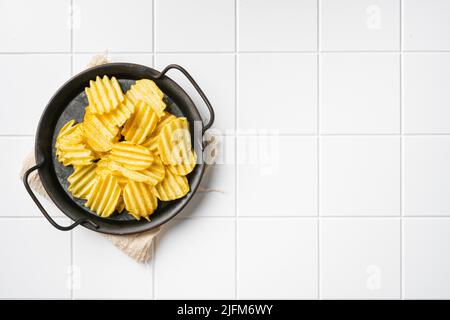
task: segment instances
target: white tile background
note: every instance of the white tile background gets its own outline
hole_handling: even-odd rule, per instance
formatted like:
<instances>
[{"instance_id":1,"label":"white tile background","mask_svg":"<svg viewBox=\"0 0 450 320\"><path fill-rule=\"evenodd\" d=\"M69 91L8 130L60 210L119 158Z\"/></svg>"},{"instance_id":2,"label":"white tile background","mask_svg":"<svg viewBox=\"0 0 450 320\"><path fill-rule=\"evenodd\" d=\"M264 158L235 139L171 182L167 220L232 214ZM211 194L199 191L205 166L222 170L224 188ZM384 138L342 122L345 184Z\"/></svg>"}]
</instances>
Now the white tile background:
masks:
<instances>
[{"instance_id":1,"label":"white tile background","mask_svg":"<svg viewBox=\"0 0 450 320\"><path fill-rule=\"evenodd\" d=\"M0 215L0 298L138 298L149 299L172 298L388 298L450 298L450 39L450 2L446 0L199 0L109 1L59 0L0 0L0 58L2 98L0 105L0 195L3 206ZM44 106L57 87L84 67L94 53L108 52L111 60L137 62L161 69L169 63L180 63L188 69L204 89L217 110L216 129L230 129L220 139L227 159L241 159L246 148L258 148L253 129L270 129L262 139L272 139L279 132L279 170L267 176L255 165L218 164L205 178L204 186L222 191L209 194L198 194L182 214L169 225L155 245L155 257L148 265L138 266L100 236L82 229L65 233L54 230L34 207L17 177L22 159L32 147L35 128ZM201 104L190 85L174 72L172 76ZM60 223L69 223L49 202L45 204ZM246 131L235 136L235 128Z\"/></svg>"}]
</instances>

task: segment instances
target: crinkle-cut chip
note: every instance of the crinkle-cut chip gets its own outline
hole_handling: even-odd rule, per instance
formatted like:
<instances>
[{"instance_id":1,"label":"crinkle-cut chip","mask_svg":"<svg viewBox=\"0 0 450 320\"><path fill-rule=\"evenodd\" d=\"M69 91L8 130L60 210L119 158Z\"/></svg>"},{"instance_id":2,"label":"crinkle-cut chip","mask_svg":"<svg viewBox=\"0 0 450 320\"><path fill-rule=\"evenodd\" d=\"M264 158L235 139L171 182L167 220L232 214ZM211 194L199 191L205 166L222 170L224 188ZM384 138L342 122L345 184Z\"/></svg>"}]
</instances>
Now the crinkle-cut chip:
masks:
<instances>
[{"instance_id":1,"label":"crinkle-cut chip","mask_svg":"<svg viewBox=\"0 0 450 320\"><path fill-rule=\"evenodd\" d=\"M191 148L191 140L190 133L188 129L188 123L186 118L182 117L173 120L169 122L162 128L158 141L158 152L164 164L169 165L174 165L181 164L184 159L188 158L188 153Z\"/></svg>"},{"instance_id":2,"label":"crinkle-cut chip","mask_svg":"<svg viewBox=\"0 0 450 320\"><path fill-rule=\"evenodd\" d=\"M83 128L83 132L85 139L87 143L94 151L99 152L104 152L109 151L112 147L114 140L118 139L119 129L117 126L113 126L105 120L101 115L93 114L87 110L84 117Z\"/></svg>"},{"instance_id":3,"label":"crinkle-cut chip","mask_svg":"<svg viewBox=\"0 0 450 320\"><path fill-rule=\"evenodd\" d=\"M133 102L142 101L146 102L158 115L158 116L162 116L166 105L163 100L164 94L152 80L146 79L141 79L131 86L130 90L128 90L126 94Z\"/></svg>"},{"instance_id":4,"label":"crinkle-cut chip","mask_svg":"<svg viewBox=\"0 0 450 320\"><path fill-rule=\"evenodd\" d=\"M120 175L127 179L132 180L138 182L142 182L149 183L152 181L151 178L146 175L142 172L141 171L137 171L126 168L114 161L110 161L109 166L110 170L116 175ZM148 170L150 169L145 169Z\"/></svg>"},{"instance_id":5,"label":"crinkle-cut chip","mask_svg":"<svg viewBox=\"0 0 450 320\"><path fill-rule=\"evenodd\" d=\"M95 184L96 176L96 166L98 166L94 163L87 166L76 166L73 173L67 179L69 183L68 191L74 196L78 198L86 199L92 189L93 185Z\"/></svg>"},{"instance_id":6,"label":"crinkle-cut chip","mask_svg":"<svg viewBox=\"0 0 450 320\"><path fill-rule=\"evenodd\" d=\"M162 117L161 117L159 122L152 134L143 142L142 143L143 146L147 147L154 153L158 153L158 143L159 135L163 127L169 122L175 119L176 119L176 117L168 112L164 112Z\"/></svg>"},{"instance_id":7,"label":"crinkle-cut chip","mask_svg":"<svg viewBox=\"0 0 450 320\"><path fill-rule=\"evenodd\" d=\"M177 165L168 165L167 168L173 173L177 175L181 175L184 176L190 173L195 167L197 161L197 157L196 153L192 150L190 150L187 158L183 159L182 163Z\"/></svg>"},{"instance_id":8,"label":"crinkle-cut chip","mask_svg":"<svg viewBox=\"0 0 450 320\"><path fill-rule=\"evenodd\" d=\"M59 146L59 150L60 154L58 156L58 160L63 163L64 166L72 165L77 166L81 165L83 166L88 165L92 163L94 159L94 157L91 150L87 148L85 144L79 144L75 145L63 145Z\"/></svg>"},{"instance_id":9,"label":"crinkle-cut chip","mask_svg":"<svg viewBox=\"0 0 450 320\"><path fill-rule=\"evenodd\" d=\"M83 127L82 123L79 123L68 129L64 135L58 137L55 144L55 147L58 148L61 146L64 146L75 145L83 143L84 139L83 134Z\"/></svg>"},{"instance_id":10,"label":"crinkle-cut chip","mask_svg":"<svg viewBox=\"0 0 450 320\"><path fill-rule=\"evenodd\" d=\"M123 192L123 196L125 204L125 207L129 213L133 215L138 220L142 217L148 219L148 216L154 212L157 207L157 199L152 191L152 187L147 184L133 181L129 181L124 188Z\"/></svg>"},{"instance_id":11,"label":"crinkle-cut chip","mask_svg":"<svg viewBox=\"0 0 450 320\"><path fill-rule=\"evenodd\" d=\"M143 170L147 168L151 165L154 160L154 157L150 151L146 148L140 145L134 144L126 141L122 141L113 145L109 158L111 160L115 161L119 163L125 167L132 170Z\"/></svg>"},{"instance_id":12,"label":"crinkle-cut chip","mask_svg":"<svg viewBox=\"0 0 450 320\"><path fill-rule=\"evenodd\" d=\"M71 119L73 120L68 121L60 130L57 137L57 140L69 133L72 130L74 130L73 125L74 127L75 121L75 120Z\"/></svg>"},{"instance_id":13,"label":"crinkle-cut chip","mask_svg":"<svg viewBox=\"0 0 450 320\"><path fill-rule=\"evenodd\" d=\"M102 217L108 217L116 210L117 206L122 190L116 177L112 175L109 175L105 177L97 177L96 181L87 199L86 206L96 213Z\"/></svg>"},{"instance_id":14,"label":"crinkle-cut chip","mask_svg":"<svg viewBox=\"0 0 450 320\"><path fill-rule=\"evenodd\" d=\"M95 114L101 114L108 113L117 108L124 99L124 95L120 86L115 76L110 79L105 75L102 80L98 75L95 81L90 80L90 87L85 88L85 92L89 103L89 111Z\"/></svg>"},{"instance_id":15,"label":"crinkle-cut chip","mask_svg":"<svg viewBox=\"0 0 450 320\"><path fill-rule=\"evenodd\" d=\"M122 213L125 208L125 203L123 199L123 195L120 196L120 197L116 208L117 212Z\"/></svg>"},{"instance_id":16,"label":"crinkle-cut chip","mask_svg":"<svg viewBox=\"0 0 450 320\"><path fill-rule=\"evenodd\" d=\"M148 178L145 182L153 186L154 186L163 180L166 172L165 168L162 162L159 157L160 156L155 156L155 160L153 162L150 167L144 170L143 170L139 172L143 174Z\"/></svg>"},{"instance_id":17,"label":"crinkle-cut chip","mask_svg":"<svg viewBox=\"0 0 450 320\"><path fill-rule=\"evenodd\" d=\"M119 105L117 108L110 112L102 115L103 119L107 122L112 126L116 126L120 127L124 125L125 123L131 116L134 112L135 108L134 104L128 98L124 97L124 99Z\"/></svg>"},{"instance_id":18,"label":"crinkle-cut chip","mask_svg":"<svg viewBox=\"0 0 450 320\"><path fill-rule=\"evenodd\" d=\"M140 100L135 107L135 111L126 123L121 133L125 138L125 140L138 144L140 144L153 132L157 125L159 120L158 116L148 104Z\"/></svg>"},{"instance_id":19,"label":"crinkle-cut chip","mask_svg":"<svg viewBox=\"0 0 450 320\"><path fill-rule=\"evenodd\" d=\"M190 189L188 181L185 176L179 176L172 173L167 169L163 180L154 187L156 191L157 198L163 201L167 201L174 200L180 198L184 196L188 193Z\"/></svg>"},{"instance_id":20,"label":"crinkle-cut chip","mask_svg":"<svg viewBox=\"0 0 450 320\"><path fill-rule=\"evenodd\" d=\"M100 165L99 164L99 163L104 160L99 160L101 161L97 162L97 167L96 172L97 176L105 177L109 175L114 175L117 179L120 185L123 186L130 180L116 171L111 170L108 165L106 167L104 163Z\"/></svg>"}]
</instances>

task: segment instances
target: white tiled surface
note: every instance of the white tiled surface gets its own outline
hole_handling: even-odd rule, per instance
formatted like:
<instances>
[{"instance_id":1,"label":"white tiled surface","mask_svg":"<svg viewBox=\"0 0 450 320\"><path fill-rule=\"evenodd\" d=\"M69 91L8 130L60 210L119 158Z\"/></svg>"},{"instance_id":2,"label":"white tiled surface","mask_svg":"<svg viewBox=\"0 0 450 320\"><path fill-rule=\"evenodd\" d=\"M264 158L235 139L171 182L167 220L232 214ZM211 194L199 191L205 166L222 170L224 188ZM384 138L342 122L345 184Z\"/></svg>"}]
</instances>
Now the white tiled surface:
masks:
<instances>
[{"instance_id":1,"label":"white tiled surface","mask_svg":"<svg viewBox=\"0 0 450 320\"><path fill-rule=\"evenodd\" d=\"M0 250L0 298L136 298L151 299L174 298L389 298L450 298L449 244L450 226L450 102L449 89L450 19L449 0L304 0L134 1L128 7L117 1L50 0L35 2L0 0L0 85L4 93L0 105L0 197L4 202L0 220L0 241L4 244ZM108 52L110 60L135 62L161 68L172 62L185 66L197 80L217 110L216 132L221 141L219 163L206 174L202 187L212 192L199 194L166 229L157 242L155 256L149 265L137 265L102 237L82 229L66 233L54 230L34 207L17 177L21 161L32 147L37 121L50 96L70 75L83 69L94 53ZM169 75L178 81L204 112L204 106L186 81L174 71ZM53 216L62 215L51 203L44 204ZM251 159L257 155L256 162L235 164L234 160ZM112 23L119 17L123 24Z\"/></svg>"}]
</instances>

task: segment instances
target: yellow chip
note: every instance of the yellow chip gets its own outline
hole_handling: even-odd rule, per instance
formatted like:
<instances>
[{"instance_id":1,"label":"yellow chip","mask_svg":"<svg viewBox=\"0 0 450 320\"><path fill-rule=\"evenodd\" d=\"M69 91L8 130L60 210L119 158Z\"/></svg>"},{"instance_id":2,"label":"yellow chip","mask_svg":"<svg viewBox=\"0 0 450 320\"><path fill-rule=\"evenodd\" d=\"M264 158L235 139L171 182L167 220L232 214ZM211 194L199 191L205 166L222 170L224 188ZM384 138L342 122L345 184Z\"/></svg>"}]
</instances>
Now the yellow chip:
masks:
<instances>
[{"instance_id":1,"label":"yellow chip","mask_svg":"<svg viewBox=\"0 0 450 320\"><path fill-rule=\"evenodd\" d=\"M168 170L167 169L163 180L155 186L155 189L157 198L163 201L167 201L174 200L180 198L184 196L188 193L190 189L188 181L185 176L181 176L175 175Z\"/></svg>"},{"instance_id":2,"label":"yellow chip","mask_svg":"<svg viewBox=\"0 0 450 320\"><path fill-rule=\"evenodd\" d=\"M125 138L125 140L138 144L141 144L153 131L156 127L159 120L158 116L148 104L140 100L136 105L134 113L126 123L122 131L122 134Z\"/></svg>"},{"instance_id":3,"label":"yellow chip","mask_svg":"<svg viewBox=\"0 0 450 320\"><path fill-rule=\"evenodd\" d=\"M131 116L134 112L135 108L134 104L128 99L124 96L124 100L119 104L117 108L110 112L102 115L103 119L107 122L112 126L119 126L119 127L125 124L125 123Z\"/></svg>"},{"instance_id":4,"label":"yellow chip","mask_svg":"<svg viewBox=\"0 0 450 320\"><path fill-rule=\"evenodd\" d=\"M123 199L123 196L120 196L117 206L116 210L120 213L122 213L122 212L125 208L125 203Z\"/></svg>"},{"instance_id":5,"label":"yellow chip","mask_svg":"<svg viewBox=\"0 0 450 320\"><path fill-rule=\"evenodd\" d=\"M123 196L125 204L125 207L129 213L133 215L138 220L142 217L148 219L148 216L154 212L157 206L157 197L153 194L152 189L148 184L133 181L129 181L124 188L123 192Z\"/></svg>"},{"instance_id":6,"label":"yellow chip","mask_svg":"<svg viewBox=\"0 0 450 320\"><path fill-rule=\"evenodd\" d=\"M142 143L143 146L147 147L154 153L158 153L158 143L159 135L163 127L169 122L175 119L176 119L176 117L168 112L164 112L163 116L161 117L159 122L152 134L143 142Z\"/></svg>"},{"instance_id":7,"label":"yellow chip","mask_svg":"<svg viewBox=\"0 0 450 320\"><path fill-rule=\"evenodd\" d=\"M86 199L95 183L96 179L96 163L86 166L78 166L74 168L74 171L67 179L69 183L68 191L72 193L72 195L78 198Z\"/></svg>"},{"instance_id":8,"label":"yellow chip","mask_svg":"<svg viewBox=\"0 0 450 320\"><path fill-rule=\"evenodd\" d=\"M83 136L82 123L81 123L76 124L76 125L68 127L64 126L60 131L60 132L57 137L55 144L55 146L57 149L61 146L65 146L83 143Z\"/></svg>"},{"instance_id":9,"label":"yellow chip","mask_svg":"<svg viewBox=\"0 0 450 320\"><path fill-rule=\"evenodd\" d=\"M99 176L96 181L88 197L86 204L86 206L96 213L102 217L108 217L116 210L119 200L122 191L117 178L112 175L104 177Z\"/></svg>"},{"instance_id":10,"label":"yellow chip","mask_svg":"<svg viewBox=\"0 0 450 320\"><path fill-rule=\"evenodd\" d=\"M130 90L128 90L126 94L128 98L132 100L135 104L139 101L143 101L147 103L158 115L158 116L162 116L166 105L163 100L164 94L152 80L146 79L138 80L135 84L131 86Z\"/></svg>"},{"instance_id":11,"label":"yellow chip","mask_svg":"<svg viewBox=\"0 0 450 320\"><path fill-rule=\"evenodd\" d=\"M161 157L162 162L167 165L174 165L181 164L184 159L188 159L191 148L191 140L188 128L188 123L186 118L182 117L173 120L169 122L162 128L158 141L158 153Z\"/></svg>"},{"instance_id":12,"label":"yellow chip","mask_svg":"<svg viewBox=\"0 0 450 320\"><path fill-rule=\"evenodd\" d=\"M73 145L69 145L59 146L59 150L60 154L58 156L58 160L62 162L64 166L72 165L77 166L83 166L91 164L95 158L94 157L91 150L87 148L85 144L77 144Z\"/></svg>"},{"instance_id":13,"label":"yellow chip","mask_svg":"<svg viewBox=\"0 0 450 320\"><path fill-rule=\"evenodd\" d=\"M91 80L90 83L90 87L85 88L85 92L89 103L89 111L94 114L101 114L108 113L117 108L120 103L124 100L124 95L120 86L115 76L110 79L105 75L102 80L98 75L96 78L95 82Z\"/></svg>"},{"instance_id":14,"label":"yellow chip","mask_svg":"<svg viewBox=\"0 0 450 320\"><path fill-rule=\"evenodd\" d=\"M111 160L107 158L104 158L97 162L96 174L99 176L104 177L105 177L109 175L113 175L117 178L119 183L121 186L126 184L129 180L129 179L125 177L119 172L113 170L110 165L111 161Z\"/></svg>"},{"instance_id":15,"label":"yellow chip","mask_svg":"<svg viewBox=\"0 0 450 320\"><path fill-rule=\"evenodd\" d=\"M111 150L110 159L119 163L125 167L132 170L143 170L147 168L151 165L154 160L154 157L148 149L140 145L135 144L125 141L114 144Z\"/></svg>"},{"instance_id":16,"label":"yellow chip","mask_svg":"<svg viewBox=\"0 0 450 320\"><path fill-rule=\"evenodd\" d=\"M155 158L153 162L150 167L144 170L143 170L139 172L143 174L148 178L145 182L153 186L157 184L162 181L165 175L165 168L159 157L160 156L155 156Z\"/></svg>"},{"instance_id":17,"label":"yellow chip","mask_svg":"<svg viewBox=\"0 0 450 320\"><path fill-rule=\"evenodd\" d=\"M175 165L168 165L167 168L173 173L177 175L181 175L183 176L189 174L195 167L197 159L196 153L192 150L191 149L188 153L188 157L184 159L183 160L181 164Z\"/></svg>"},{"instance_id":18,"label":"yellow chip","mask_svg":"<svg viewBox=\"0 0 450 320\"><path fill-rule=\"evenodd\" d=\"M73 126L75 122L75 120L71 120L67 122L60 130L57 137L57 140L63 137L67 134L72 130L74 129Z\"/></svg>"},{"instance_id":19,"label":"yellow chip","mask_svg":"<svg viewBox=\"0 0 450 320\"><path fill-rule=\"evenodd\" d=\"M85 139L87 143L94 151L99 152L104 152L109 151L112 147L114 141L118 138L119 128L106 121L101 115L93 114L89 111L87 109L84 117L83 128L83 132Z\"/></svg>"}]
</instances>

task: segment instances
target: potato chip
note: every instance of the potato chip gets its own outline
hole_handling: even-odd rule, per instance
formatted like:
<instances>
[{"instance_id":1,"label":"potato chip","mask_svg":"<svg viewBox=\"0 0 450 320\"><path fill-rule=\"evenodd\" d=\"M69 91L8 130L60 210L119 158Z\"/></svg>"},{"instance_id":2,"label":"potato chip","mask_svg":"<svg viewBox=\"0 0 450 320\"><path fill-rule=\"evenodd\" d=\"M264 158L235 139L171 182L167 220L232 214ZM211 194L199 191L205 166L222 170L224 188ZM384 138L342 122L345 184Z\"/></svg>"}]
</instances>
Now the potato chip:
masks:
<instances>
[{"instance_id":1,"label":"potato chip","mask_svg":"<svg viewBox=\"0 0 450 320\"><path fill-rule=\"evenodd\" d=\"M124 99L124 95L120 86L115 76L110 79L105 75L101 80L99 76L97 76L95 82L91 80L90 83L90 87L85 88L85 92L89 103L89 111L94 114L101 114L108 113L117 108Z\"/></svg>"},{"instance_id":2,"label":"potato chip","mask_svg":"<svg viewBox=\"0 0 450 320\"><path fill-rule=\"evenodd\" d=\"M165 168L159 157L160 156L155 156L155 158L153 162L150 167L139 172L143 174L147 177L147 178L148 179L144 182L154 186L160 182L161 181L162 181L165 175Z\"/></svg>"},{"instance_id":3,"label":"potato chip","mask_svg":"<svg viewBox=\"0 0 450 320\"><path fill-rule=\"evenodd\" d=\"M126 94L128 98L132 100L135 104L139 101L144 101L156 112L158 116L162 116L166 105L163 99L164 95L162 91L157 86L154 81L147 79L143 79L141 80L137 80L135 84L131 86L130 90L128 90Z\"/></svg>"},{"instance_id":4,"label":"potato chip","mask_svg":"<svg viewBox=\"0 0 450 320\"><path fill-rule=\"evenodd\" d=\"M112 169L111 168L110 164L112 161L108 158L103 158L97 162L96 174L99 176L105 177L109 175L115 175L118 180L120 185L123 186L130 180L118 172Z\"/></svg>"},{"instance_id":5,"label":"potato chip","mask_svg":"<svg viewBox=\"0 0 450 320\"><path fill-rule=\"evenodd\" d=\"M183 160L181 164L173 165L168 165L167 168L173 173L177 175L181 175L183 176L189 174L195 167L197 159L196 153L192 150L191 149L188 153L188 157L184 159Z\"/></svg>"},{"instance_id":6,"label":"potato chip","mask_svg":"<svg viewBox=\"0 0 450 320\"><path fill-rule=\"evenodd\" d=\"M125 167L132 170L142 170L147 168L151 165L154 160L154 157L148 149L140 145L135 144L126 141L122 141L113 145L109 159L110 159L119 163Z\"/></svg>"},{"instance_id":7,"label":"potato chip","mask_svg":"<svg viewBox=\"0 0 450 320\"><path fill-rule=\"evenodd\" d=\"M66 146L71 145L83 143L83 134L82 125L83 124L79 123L78 124L68 127L64 126L60 131L60 132L57 137L56 141L55 146L57 149L62 145Z\"/></svg>"},{"instance_id":8,"label":"potato chip","mask_svg":"<svg viewBox=\"0 0 450 320\"><path fill-rule=\"evenodd\" d=\"M131 116L134 112L135 108L134 104L128 98L124 97L124 100L119 104L117 108L110 112L102 115L103 119L107 122L112 126L117 126L119 127L125 124L125 123Z\"/></svg>"},{"instance_id":9,"label":"potato chip","mask_svg":"<svg viewBox=\"0 0 450 320\"><path fill-rule=\"evenodd\" d=\"M111 175L104 177L98 177L88 197L86 204L86 206L96 213L102 217L108 217L116 210L122 190L116 177Z\"/></svg>"},{"instance_id":10,"label":"potato chip","mask_svg":"<svg viewBox=\"0 0 450 320\"><path fill-rule=\"evenodd\" d=\"M158 153L158 143L159 135L163 127L169 122L175 119L176 119L176 117L168 112L164 112L162 117L161 117L159 122L155 129L149 137L143 142L142 143L143 146L147 147L154 153Z\"/></svg>"},{"instance_id":11,"label":"potato chip","mask_svg":"<svg viewBox=\"0 0 450 320\"><path fill-rule=\"evenodd\" d=\"M58 156L58 160L63 163L64 166L72 165L76 166L77 165L89 165L94 161L94 157L91 150L87 148L85 144L76 144L74 145L62 145L58 147L59 154Z\"/></svg>"},{"instance_id":12,"label":"potato chip","mask_svg":"<svg viewBox=\"0 0 450 320\"><path fill-rule=\"evenodd\" d=\"M140 100L136 105L134 113L126 123L122 131L122 134L125 138L125 140L138 144L141 144L153 131L156 127L159 120L158 116L148 104Z\"/></svg>"},{"instance_id":13,"label":"potato chip","mask_svg":"<svg viewBox=\"0 0 450 320\"><path fill-rule=\"evenodd\" d=\"M87 166L78 166L74 168L74 171L67 179L69 183L68 191L72 193L72 195L78 198L86 199L95 183L96 179L96 166L98 166L94 163Z\"/></svg>"},{"instance_id":14,"label":"potato chip","mask_svg":"<svg viewBox=\"0 0 450 320\"><path fill-rule=\"evenodd\" d=\"M162 162L167 165L174 165L181 164L184 159L188 159L189 155L188 153L191 148L191 140L187 120L186 118L182 117L173 120L169 122L162 128L158 141L158 153L161 157Z\"/></svg>"},{"instance_id":15,"label":"potato chip","mask_svg":"<svg viewBox=\"0 0 450 320\"><path fill-rule=\"evenodd\" d=\"M70 120L61 128L57 137L57 140L69 133L70 131L74 129L73 127L75 123L75 120Z\"/></svg>"},{"instance_id":16,"label":"potato chip","mask_svg":"<svg viewBox=\"0 0 450 320\"><path fill-rule=\"evenodd\" d=\"M112 147L114 141L118 138L119 128L106 121L101 115L93 114L90 111L86 110L83 123L83 132L85 139L87 143L94 151L99 152L104 152L109 151Z\"/></svg>"},{"instance_id":17,"label":"potato chip","mask_svg":"<svg viewBox=\"0 0 450 320\"><path fill-rule=\"evenodd\" d=\"M123 195L120 196L116 209L116 210L118 213L122 213L125 208L125 203L123 199Z\"/></svg>"},{"instance_id":18,"label":"potato chip","mask_svg":"<svg viewBox=\"0 0 450 320\"><path fill-rule=\"evenodd\" d=\"M125 207L129 213L133 215L138 220L142 217L148 219L148 216L154 212L157 207L157 199L153 192L152 187L147 184L133 181L129 181L124 188L123 192L123 196L125 204Z\"/></svg>"},{"instance_id":19,"label":"potato chip","mask_svg":"<svg viewBox=\"0 0 450 320\"><path fill-rule=\"evenodd\" d=\"M170 170L166 170L165 175L163 180L155 186L156 194L157 198L163 201L167 201L174 200L180 198L184 196L188 193L190 189L188 181L185 176L180 176L173 174Z\"/></svg>"}]
</instances>

